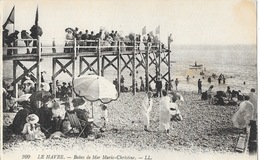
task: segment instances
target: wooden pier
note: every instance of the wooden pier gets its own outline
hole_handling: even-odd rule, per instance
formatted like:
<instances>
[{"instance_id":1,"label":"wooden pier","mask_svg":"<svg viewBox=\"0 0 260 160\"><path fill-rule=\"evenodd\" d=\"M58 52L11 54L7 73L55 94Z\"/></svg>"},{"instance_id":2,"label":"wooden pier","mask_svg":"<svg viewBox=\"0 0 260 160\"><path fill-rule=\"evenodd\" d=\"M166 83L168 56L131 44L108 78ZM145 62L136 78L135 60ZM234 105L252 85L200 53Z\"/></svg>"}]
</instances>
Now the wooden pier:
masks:
<instances>
[{"instance_id":1,"label":"wooden pier","mask_svg":"<svg viewBox=\"0 0 260 160\"><path fill-rule=\"evenodd\" d=\"M44 49L52 49L56 50L57 46L50 46L42 47L40 36L37 40L37 47L28 47L31 48L36 48L36 54L29 54L19 53L19 49L29 48L25 46L7 47L5 49L13 49L16 54L10 55L3 55L3 60L13 60L13 80L12 84L14 88L13 92L16 98L18 95L18 83L29 73L36 70L36 76L32 77L36 84L36 90L39 90L41 82L41 60L48 57L52 59L52 75L53 93L56 94L56 77L63 72L68 74L72 79L78 76L84 75L88 71L92 71L96 74L105 77L105 70L109 67L113 67L117 72L118 88L120 91L120 78L123 71L127 69L132 73L132 86L135 86L136 78L136 69L140 67L145 70L145 88L149 90L149 84L156 81L159 75L168 83L171 81L170 54L170 43L168 40L168 48L166 49L162 48L162 44L160 42L157 44L150 44L144 43L145 47L142 51L139 47L140 42L134 41L129 42L121 41L117 41L111 46L104 46L101 40L91 40L83 41L87 44L93 44L91 45L79 45L79 41L74 40L72 46L64 46L63 49L70 49L70 53L61 52L43 53ZM156 72L153 74L148 71L151 66L156 67ZM20 75L17 75L17 70L18 66L22 68L24 72ZM79 58L79 75L76 75L76 64ZM163 65L168 68L166 72L162 73L161 66ZM25 66L23 62L32 62L33 66ZM136 94L136 87L133 87L133 94ZM57 71L57 65L61 67ZM72 66L71 71L67 68Z\"/></svg>"}]
</instances>

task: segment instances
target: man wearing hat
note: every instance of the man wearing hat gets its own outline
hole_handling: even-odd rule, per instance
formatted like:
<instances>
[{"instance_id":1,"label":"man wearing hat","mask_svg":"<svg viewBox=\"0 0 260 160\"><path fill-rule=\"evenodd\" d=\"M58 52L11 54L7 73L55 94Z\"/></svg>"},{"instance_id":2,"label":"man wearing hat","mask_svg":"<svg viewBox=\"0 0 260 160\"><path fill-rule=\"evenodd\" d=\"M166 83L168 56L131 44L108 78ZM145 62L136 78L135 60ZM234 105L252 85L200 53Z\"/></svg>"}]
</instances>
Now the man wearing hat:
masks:
<instances>
[{"instance_id":1,"label":"man wearing hat","mask_svg":"<svg viewBox=\"0 0 260 160\"><path fill-rule=\"evenodd\" d=\"M29 33L25 31L27 30L22 30L21 34L21 38L24 39L26 39L28 40L25 40L24 41L24 42L26 46L27 47L29 47L29 46L32 41L30 40L29 41L28 39L33 39L32 38L29 34ZM27 54L30 54L30 52L29 48L28 48L27 49Z\"/></svg>"},{"instance_id":2,"label":"man wearing hat","mask_svg":"<svg viewBox=\"0 0 260 160\"><path fill-rule=\"evenodd\" d=\"M53 124L52 119L52 113L53 115L51 108L49 107L52 102L52 97L48 95L47 95L43 97L41 101L42 103L42 104L41 108L39 108L36 114L39 116L39 125L40 123L42 127L42 131L47 137L47 135L50 136L49 134L53 132L51 131L54 131L54 128L52 128Z\"/></svg>"},{"instance_id":3,"label":"man wearing hat","mask_svg":"<svg viewBox=\"0 0 260 160\"><path fill-rule=\"evenodd\" d=\"M76 98L72 100L73 105L74 109L75 110L69 111L66 112L71 113L76 113L77 117L82 120L84 121L80 121L82 126L86 126L85 130L84 131L85 135L87 136L91 134L92 134L92 127L90 123L88 123L89 115L89 111L82 105L86 102L81 98Z\"/></svg>"},{"instance_id":4,"label":"man wearing hat","mask_svg":"<svg viewBox=\"0 0 260 160\"><path fill-rule=\"evenodd\" d=\"M13 47L12 44L13 43L18 39L18 37L19 31L16 30L15 32L10 34L6 39L5 43L6 43L8 47ZM7 55L12 55L13 49L8 49L7 51Z\"/></svg>"},{"instance_id":5,"label":"man wearing hat","mask_svg":"<svg viewBox=\"0 0 260 160\"><path fill-rule=\"evenodd\" d=\"M66 85L68 83L64 82L63 83L62 82L63 86L61 86L61 98L63 98L67 93L68 95L68 89Z\"/></svg>"}]
</instances>

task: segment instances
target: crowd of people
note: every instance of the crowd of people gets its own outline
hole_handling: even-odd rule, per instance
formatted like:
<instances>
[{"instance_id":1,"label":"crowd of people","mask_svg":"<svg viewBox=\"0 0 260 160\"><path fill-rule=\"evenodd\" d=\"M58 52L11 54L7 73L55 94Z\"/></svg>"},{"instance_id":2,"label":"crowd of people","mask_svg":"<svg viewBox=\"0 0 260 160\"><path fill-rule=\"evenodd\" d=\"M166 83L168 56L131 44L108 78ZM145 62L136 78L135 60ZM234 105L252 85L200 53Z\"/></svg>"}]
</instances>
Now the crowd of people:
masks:
<instances>
[{"instance_id":1,"label":"crowd of people","mask_svg":"<svg viewBox=\"0 0 260 160\"><path fill-rule=\"evenodd\" d=\"M169 92L169 94L166 90L162 90L162 97L160 97L160 105L158 113L159 113L159 130L164 132L168 134L170 130L170 122L173 121L180 121L183 119L181 115L180 111L176 102L178 100L183 100L183 97L179 94L175 92ZM142 120L143 119L144 130L148 132L150 132L150 113L152 109L153 103L153 96L151 91L149 91L146 96L142 101L141 114L143 116Z\"/></svg>"},{"instance_id":2,"label":"crowd of people","mask_svg":"<svg viewBox=\"0 0 260 160\"><path fill-rule=\"evenodd\" d=\"M144 50L145 46L154 44L157 49L159 42L158 36L151 34L152 33L142 36L138 34L130 33L129 35L125 36L120 35L117 31L112 30L111 32L105 31L104 29L100 29L99 33L94 33L94 31L89 32L88 30L83 31L79 31L79 30L76 26L75 29L71 28L67 28L65 29L66 35L66 41L64 51L66 53L72 53L74 49L73 50L73 46L75 45L75 43L80 46L86 46L79 49L79 52L88 51L94 51L96 50L96 46L98 46L98 42L95 40L101 40L100 45L103 46L116 46L119 44L116 42L120 41L121 51L130 50L132 49L123 46L127 45L133 45L133 41L136 40L137 44L137 48L140 50ZM111 51L116 51L116 48L110 47L106 48L102 48L102 50ZM73 42L75 38L76 42Z\"/></svg>"},{"instance_id":3,"label":"crowd of people","mask_svg":"<svg viewBox=\"0 0 260 160\"><path fill-rule=\"evenodd\" d=\"M87 137L93 133L92 129L93 127L92 123L92 119L90 112L87 108L84 99L77 97L70 102L70 100L62 101L57 101L53 95L49 94L42 97L40 101L41 101L41 107L36 106L34 101L30 99L21 101L18 103L23 107L16 115L10 128L14 134L23 135L26 140L33 140L49 138L53 134L60 132L64 135L69 135L73 133L78 133L82 131L84 133L82 136ZM69 114L76 114L76 115L80 121L82 127L81 131L79 126L79 128L73 128L70 123ZM103 122L102 128L106 127L107 117L107 109L105 105L101 103L100 107L102 112L104 112L100 118Z\"/></svg>"},{"instance_id":4,"label":"crowd of people","mask_svg":"<svg viewBox=\"0 0 260 160\"><path fill-rule=\"evenodd\" d=\"M43 32L40 26L33 25L30 29L30 35L26 30L22 30L21 33L21 40L22 38L24 42L27 50L26 54L36 54L36 48L34 48L30 51L29 47L31 42L33 41L33 47L37 47L37 42L38 36L42 36ZM2 32L3 37L2 38L2 47L3 45L3 48L6 43L7 47L13 47L17 46L17 44L18 36L20 32L17 30L16 30L12 33L9 34L9 30L8 29L4 29ZM7 51L7 55L17 54L17 49L8 49Z\"/></svg>"}]
</instances>

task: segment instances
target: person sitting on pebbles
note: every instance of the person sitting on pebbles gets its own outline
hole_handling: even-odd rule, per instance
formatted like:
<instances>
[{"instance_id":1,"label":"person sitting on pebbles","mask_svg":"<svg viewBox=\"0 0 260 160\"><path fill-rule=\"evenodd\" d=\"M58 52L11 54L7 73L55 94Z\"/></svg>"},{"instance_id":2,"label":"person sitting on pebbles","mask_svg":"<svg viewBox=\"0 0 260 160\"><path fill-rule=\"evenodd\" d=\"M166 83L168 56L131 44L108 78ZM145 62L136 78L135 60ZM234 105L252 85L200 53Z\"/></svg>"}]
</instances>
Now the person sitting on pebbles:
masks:
<instances>
[{"instance_id":1,"label":"person sitting on pebbles","mask_svg":"<svg viewBox=\"0 0 260 160\"><path fill-rule=\"evenodd\" d=\"M53 102L52 109L52 115L53 123L54 127L53 125L55 131L60 131L61 124L63 119L64 119L65 115L65 109L62 109L59 104L58 102Z\"/></svg>"},{"instance_id":2,"label":"person sitting on pebbles","mask_svg":"<svg viewBox=\"0 0 260 160\"><path fill-rule=\"evenodd\" d=\"M147 94L147 95L144 99L142 103L141 111L142 117L143 115L142 119L143 117L144 129L145 131L149 132L150 120L150 112L152 108L153 103L152 92L149 91Z\"/></svg>"},{"instance_id":3,"label":"person sitting on pebbles","mask_svg":"<svg viewBox=\"0 0 260 160\"><path fill-rule=\"evenodd\" d=\"M38 116L34 114L31 114L26 117L26 122L27 122L24 126L22 131L23 137L24 135L25 140L40 140L45 138L45 136L41 131L39 123L38 125L39 118Z\"/></svg>"},{"instance_id":4,"label":"person sitting on pebbles","mask_svg":"<svg viewBox=\"0 0 260 160\"><path fill-rule=\"evenodd\" d=\"M53 115L51 108L52 104L53 104L52 100L52 96L44 96L41 101L42 103L42 104L41 108L38 109L36 113L39 117L39 122L41 125L42 133L43 131L46 136L50 136L50 134L54 132L52 117L52 113Z\"/></svg>"},{"instance_id":5,"label":"person sitting on pebbles","mask_svg":"<svg viewBox=\"0 0 260 160\"><path fill-rule=\"evenodd\" d=\"M86 126L84 132L86 137L91 134L92 134L92 127L90 123L88 123L89 115L90 114L88 110L87 110L85 106L83 106L85 102L82 98L76 98L72 100L73 105L74 109L71 111L66 111L69 113L76 113L77 117L81 120L84 120L79 122L81 122L81 126Z\"/></svg>"}]
</instances>

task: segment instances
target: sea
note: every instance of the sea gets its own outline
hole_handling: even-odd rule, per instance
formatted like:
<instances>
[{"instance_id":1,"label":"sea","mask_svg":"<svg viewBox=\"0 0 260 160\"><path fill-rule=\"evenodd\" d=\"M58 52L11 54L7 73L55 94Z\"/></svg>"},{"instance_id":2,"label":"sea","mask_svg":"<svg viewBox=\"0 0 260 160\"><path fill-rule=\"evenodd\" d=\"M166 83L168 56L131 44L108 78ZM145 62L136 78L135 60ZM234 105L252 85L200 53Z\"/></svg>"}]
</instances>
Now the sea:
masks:
<instances>
[{"instance_id":1,"label":"sea","mask_svg":"<svg viewBox=\"0 0 260 160\"><path fill-rule=\"evenodd\" d=\"M256 45L177 45L171 44L171 61L169 62L171 67L171 78L175 80L178 77L179 83L176 90L194 91L197 91L197 83L198 79L202 79L202 90L204 91L208 89L210 85L214 85L214 90L226 90L227 86L231 86L231 90L240 90L245 93L249 92L251 88L255 88L257 91L257 54ZM13 71L12 64L12 60L8 60L3 62L3 80L8 83L12 82ZM52 58L43 58L42 62L42 71L45 71L44 77L47 82L51 82L52 70ZM109 67L104 71L104 76L112 82L117 77L117 72L113 67ZM132 81L132 76L130 70L126 69L122 73L125 79L125 86L130 88ZM226 78L226 82L219 84L217 79L212 78L212 82L210 83L206 80L215 73L218 77L222 73ZM61 82L71 82L72 78L66 73L62 72L57 78ZM145 77L145 72L143 68L139 67L137 70L136 79L139 86L140 86L140 77ZM196 60L197 65L203 65L202 69L191 69L189 65L194 65ZM161 74L164 75L167 70L167 66L162 62L161 69ZM76 75L79 75L79 60L76 61ZM33 65L34 62L24 62L24 64L27 68ZM150 74L155 75L155 68L151 67L149 70ZM18 67L17 72L17 76L23 73L22 69ZM62 52L63 47L62 45L57 47L57 52ZM52 52L51 48L42 50L46 53ZM23 54L27 51L19 51L19 54ZM203 71L204 75L199 74ZM163 79L163 85L166 83ZM152 87L154 88L154 83L152 83ZM91 61L94 59L86 59ZM189 80L187 80L187 76L189 76ZM61 61L66 63L66 60ZM176 88L173 82L175 91ZM57 64L57 71L59 68ZM67 68L70 70L71 66ZM84 64L83 67L87 67ZM90 72L86 72L88 75ZM116 61L114 63L116 66Z\"/></svg>"}]
</instances>

